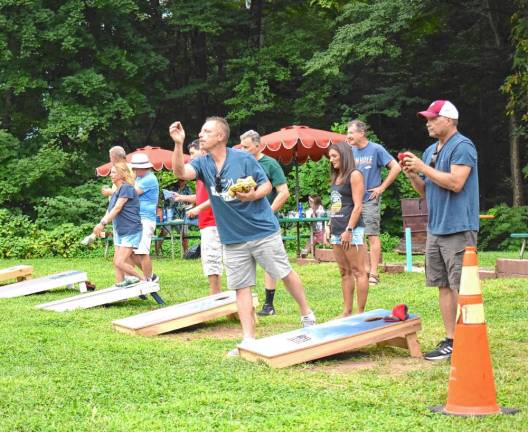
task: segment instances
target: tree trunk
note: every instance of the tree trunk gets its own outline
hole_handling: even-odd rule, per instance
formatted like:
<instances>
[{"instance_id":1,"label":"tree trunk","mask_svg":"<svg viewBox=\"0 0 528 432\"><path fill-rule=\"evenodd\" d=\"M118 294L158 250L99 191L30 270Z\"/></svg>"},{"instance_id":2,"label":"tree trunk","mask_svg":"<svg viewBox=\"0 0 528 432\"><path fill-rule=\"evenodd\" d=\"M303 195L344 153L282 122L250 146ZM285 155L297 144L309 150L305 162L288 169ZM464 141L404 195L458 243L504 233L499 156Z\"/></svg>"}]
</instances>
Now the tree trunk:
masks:
<instances>
[{"instance_id":1,"label":"tree trunk","mask_svg":"<svg viewBox=\"0 0 528 432\"><path fill-rule=\"evenodd\" d=\"M517 123L514 111L510 116L510 146L511 168L511 173L513 197L512 204L513 207L518 207L524 205L524 195L522 177L520 154L519 134L517 128Z\"/></svg>"},{"instance_id":2,"label":"tree trunk","mask_svg":"<svg viewBox=\"0 0 528 432\"><path fill-rule=\"evenodd\" d=\"M253 0L251 4L252 24L252 33L253 47L257 49L261 49L263 47L264 43L263 18L263 0Z\"/></svg>"}]
</instances>

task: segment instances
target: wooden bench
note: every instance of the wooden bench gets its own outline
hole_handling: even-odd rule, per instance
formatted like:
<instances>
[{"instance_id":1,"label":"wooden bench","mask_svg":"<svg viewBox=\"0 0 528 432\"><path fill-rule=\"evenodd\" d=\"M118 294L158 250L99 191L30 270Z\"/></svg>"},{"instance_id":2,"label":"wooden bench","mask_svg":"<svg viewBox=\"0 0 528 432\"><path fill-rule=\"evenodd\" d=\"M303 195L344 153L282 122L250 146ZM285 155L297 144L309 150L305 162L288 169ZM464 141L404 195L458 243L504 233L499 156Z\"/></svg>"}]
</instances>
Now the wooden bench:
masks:
<instances>
[{"instance_id":1,"label":"wooden bench","mask_svg":"<svg viewBox=\"0 0 528 432\"><path fill-rule=\"evenodd\" d=\"M511 232L510 237L520 239L522 239L522 241L519 255L521 260L523 258L526 247L526 242L528 238L528 233L524 232L526 233L512 233Z\"/></svg>"}]
</instances>

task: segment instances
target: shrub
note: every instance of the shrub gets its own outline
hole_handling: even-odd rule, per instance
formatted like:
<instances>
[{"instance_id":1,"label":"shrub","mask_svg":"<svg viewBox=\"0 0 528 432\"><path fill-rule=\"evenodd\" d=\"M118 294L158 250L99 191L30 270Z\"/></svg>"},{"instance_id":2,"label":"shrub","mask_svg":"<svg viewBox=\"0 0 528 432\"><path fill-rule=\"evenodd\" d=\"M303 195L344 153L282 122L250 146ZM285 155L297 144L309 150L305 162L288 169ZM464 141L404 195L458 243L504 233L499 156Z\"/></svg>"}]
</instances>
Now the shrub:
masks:
<instances>
[{"instance_id":1,"label":"shrub","mask_svg":"<svg viewBox=\"0 0 528 432\"><path fill-rule=\"evenodd\" d=\"M24 259L42 257L75 257L93 254L94 248L86 248L80 245L80 240L91 231L92 225L88 224L76 225L69 223L61 225L47 231L38 228L27 216L12 213L4 209L0 209L0 258L20 258Z\"/></svg>"},{"instance_id":2,"label":"shrub","mask_svg":"<svg viewBox=\"0 0 528 432\"><path fill-rule=\"evenodd\" d=\"M479 250L516 250L519 246L519 241L514 239L510 238L510 234L516 232L526 232L528 227L528 206L514 207L510 207L505 204L501 204L489 210L487 214L493 214L495 219L487 221L482 221L478 238Z\"/></svg>"},{"instance_id":3,"label":"shrub","mask_svg":"<svg viewBox=\"0 0 528 432\"><path fill-rule=\"evenodd\" d=\"M80 186L63 188L60 194L56 196L42 198L35 208L37 213L36 225L40 228L49 230L68 223L76 225L81 225L87 223L93 224L103 216L108 202L106 197L101 194L101 185L108 183L108 179L97 181L90 181Z\"/></svg>"},{"instance_id":4,"label":"shrub","mask_svg":"<svg viewBox=\"0 0 528 432\"><path fill-rule=\"evenodd\" d=\"M400 242L400 237L394 236L393 236L387 232L384 232L380 234L380 240L381 242L382 252L394 252L394 250L398 245Z\"/></svg>"}]
</instances>

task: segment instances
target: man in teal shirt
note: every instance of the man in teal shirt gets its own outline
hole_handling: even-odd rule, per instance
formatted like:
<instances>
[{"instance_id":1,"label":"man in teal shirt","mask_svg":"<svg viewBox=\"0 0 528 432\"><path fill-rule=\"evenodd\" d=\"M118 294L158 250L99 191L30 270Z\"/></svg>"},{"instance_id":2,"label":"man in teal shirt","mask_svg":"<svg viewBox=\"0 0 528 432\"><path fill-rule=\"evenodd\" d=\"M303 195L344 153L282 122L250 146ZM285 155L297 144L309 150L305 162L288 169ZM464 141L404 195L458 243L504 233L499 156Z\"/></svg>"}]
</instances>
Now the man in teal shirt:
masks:
<instances>
[{"instance_id":1,"label":"man in teal shirt","mask_svg":"<svg viewBox=\"0 0 528 432\"><path fill-rule=\"evenodd\" d=\"M287 182L283 171L280 165L275 159L263 154L261 150L261 142L260 135L255 130L249 130L240 136L241 143L240 145L242 149L252 154L261 166L272 185L272 191L266 196L274 213L277 213L283 206L289 198L289 192ZM257 315L264 316L275 315L276 313L273 303L276 287L276 282L269 274L265 273L265 285L266 299L262 309Z\"/></svg>"}]
</instances>

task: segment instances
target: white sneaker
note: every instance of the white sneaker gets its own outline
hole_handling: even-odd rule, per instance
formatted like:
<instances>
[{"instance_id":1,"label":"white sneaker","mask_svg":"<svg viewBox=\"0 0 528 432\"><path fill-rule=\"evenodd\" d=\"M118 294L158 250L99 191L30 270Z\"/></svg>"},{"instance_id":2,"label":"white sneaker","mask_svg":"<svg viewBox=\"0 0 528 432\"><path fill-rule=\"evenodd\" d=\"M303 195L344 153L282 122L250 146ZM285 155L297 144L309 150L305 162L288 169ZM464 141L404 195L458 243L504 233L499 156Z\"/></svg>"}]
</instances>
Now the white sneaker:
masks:
<instances>
[{"instance_id":1,"label":"white sneaker","mask_svg":"<svg viewBox=\"0 0 528 432\"><path fill-rule=\"evenodd\" d=\"M237 357L241 354L240 353L238 348L234 348L227 353L227 357Z\"/></svg>"},{"instance_id":2,"label":"white sneaker","mask_svg":"<svg viewBox=\"0 0 528 432\"><path fill-rule=\"evenodd\" d=\"M230 350L227 354L228 357L236 357L240 356L240 353L238 347L233 348L235 349ZM238 345L241 346L242 346L255 340L255 338L244 338L240 344Z\"/></svg>"},{"instance_id":3,"label":"white sneaker","mask_svg":"<svg viewBox=\"0 0 528 432\"><path fill-rule=\"evenodd\" d=\"M316 318L312 310L308 315L302 316L301 317L301 324L303 328L308 327L314 326L316 323Z\"/></svg>"}]
</instances>

